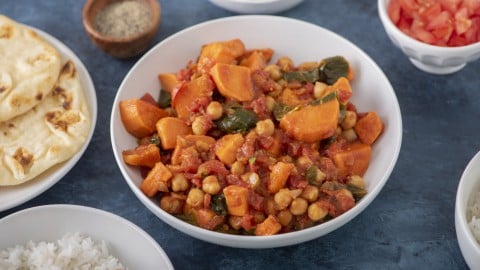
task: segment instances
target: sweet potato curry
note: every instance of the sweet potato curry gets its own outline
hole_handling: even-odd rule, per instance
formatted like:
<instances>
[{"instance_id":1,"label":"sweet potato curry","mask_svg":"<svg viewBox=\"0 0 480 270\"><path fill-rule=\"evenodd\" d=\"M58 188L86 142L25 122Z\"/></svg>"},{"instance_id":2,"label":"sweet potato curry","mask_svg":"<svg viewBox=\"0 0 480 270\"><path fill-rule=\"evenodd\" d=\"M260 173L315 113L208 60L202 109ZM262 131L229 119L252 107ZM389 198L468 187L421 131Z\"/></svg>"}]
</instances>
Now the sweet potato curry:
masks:
<instances>
[{"instance_id":1,"label":"sweet potato curry","mask_svg":"<svg viewBox=\"0 0 480 270\"><path fill-rule=\"evenodd\" d=\"M336 56L296 65L289 57L282 57L270 64L274 51L269 48L247 49L240 39L209 43L201 47L198 60L187 63L185 68L173 73L158 74L161 90L157 99L148 94L136 99L123 100L120 104L121 119L127 131L138 139L138 147L123 151L123 159L127 164L140 167L144 179L140 187L146 196L154 198L163 210L181 219L206 229L228 233L248 235L271 235L304 229L334 218L351 209L367 193L363 176L369 165L372 145L383 131L383 124L376 112L359 112L349 100L354 92L350 83L354 78L353 69L344 57Z\"/></svg>"}]
</instances>

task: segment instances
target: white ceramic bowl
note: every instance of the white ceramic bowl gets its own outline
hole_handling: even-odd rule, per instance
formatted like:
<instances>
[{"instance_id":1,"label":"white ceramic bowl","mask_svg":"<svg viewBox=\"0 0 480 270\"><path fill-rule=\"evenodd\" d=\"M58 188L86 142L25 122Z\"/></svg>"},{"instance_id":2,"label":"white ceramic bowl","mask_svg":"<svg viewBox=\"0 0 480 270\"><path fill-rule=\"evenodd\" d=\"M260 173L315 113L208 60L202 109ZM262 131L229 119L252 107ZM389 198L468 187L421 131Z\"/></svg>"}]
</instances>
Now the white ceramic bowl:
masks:
<instances>
[{"instance_id":1,"label":"white ceramic bowl","mask_svg":"<svg viewBox=\"0 0 480 270\"><path fill-rule=\"evenodd\" d=\"M299 4L304 0L208 0L212 3L220 7L233 12L245 14L269 14L278 13L290 9Z\"/></svg>"},{"instance_id":2,"label":"white ceramic bowl","mask_svg":"<svg viewBox=\"0 0 480 270\"><path fill-rule=\"evenodd\" d=\"M156 241L143 230L131 222L121 217L105 211L84 206L60 204L34 207L14 213L0 220L0 250L20 245L24 245L29 241L40 242L38 241L54 242L62 238L65 234L78 232L90 237L96 242L105 241L110 254L119 259L122 264L129 269L174 269L166 254Z\"/></svg>"},{"instance_id":3,"label":"white ceramic bowl","mask_svg":"<svg viewBox=\"0 0 480 270\"><path fill-rule=\"evenodd\" d=\"M371 58L353 44L340 36L316 25L290 18L261 15L244 15L231 17L205 22L177 33L158 44L143 56L134 66L121 84L114 102L111 117L111 137L113 150L118 166L131 189L144 205L162 220L177 229L196 238L222 245L246 248L265 248L291 245L313 239L328 233L340 227L355 217L367 207L382 189L395 165L401 147L402 131L402 122L398 101L390 83L384 74ZM375 144L373 148L371 164L365 176L368 193L355 207L339 217L314 227L290 233L271 236L239 236L214 232L194 226L180 220L159 208L158 202L145 196L139 188L142 181L140 170L126 165L121 157L122 150L134 148L137 144L137 140L126 132L119 115L119 101L139 97L146 91L155 97L159 95L160 86L156 74L163 72L174 72L184 67L187 62L198 57L201 46L209 42L240 38L247 48L256 48L269 47L275 50L273 62L280 56L290 56L297 64L307 61L316 61L333 55L343 55L355 69L356 77L352 84L354 91L352 100L360 111L377 111L385 125L384 133ZM285 36L285 32L291 33Z\"/></svg>"},{"instance_id":4,"label":"white ceramic bowl","mask_svg":"<svg viewBox=\"0 0 480 270\"><path fill-rule=\"evenodd\" d=\"M40 175L29 181L20 185L14 186L0 187L0 211L15 207L37 196L48 189L60 180L75 166L85 151L92 138L97 118L97 101L95 89L93 82L87 69L78 57L67 46L57 39L49 34L33 27L27 26L36 32L60 52L63 61L69 59L73 61L77 70L84 92L91 119L91 127L86 140L84 144L76 154L66 161L56 165L46 171Z\"/></svg>"},{"instance_id":5,"label":"white ceramic bowl","mask_svg":"<svg viewBox=\"0 0 480 270\"><path fill-rule=\"evenodd\" d=\"M378 11L381 21L388 36L394 44L404 52L412 63L414 65L421 70L434 74L448 74L456 72L463 68L467 63L477 60L480 56L480 43L457 47L443 47L426 44L408 36L398 29L390 19L387 13L387 6L390 0L378 0Z\"/></svg>"},{"instance_id":6,"label":"white ceramic bowl","mask_svg":"<svg viewBox=\"0 0 480 270\"><path fill-rule=\"evenodd\" d=\"M467 208L472 204L472 195L480 191L480 152L478 152L468 164L462 175L458 186L456 198L455 213L455 224L457 239L462 253L467 263L471 269L480 269L480 246L469 227L467 218Z\"/></svg>"}]
</instances>

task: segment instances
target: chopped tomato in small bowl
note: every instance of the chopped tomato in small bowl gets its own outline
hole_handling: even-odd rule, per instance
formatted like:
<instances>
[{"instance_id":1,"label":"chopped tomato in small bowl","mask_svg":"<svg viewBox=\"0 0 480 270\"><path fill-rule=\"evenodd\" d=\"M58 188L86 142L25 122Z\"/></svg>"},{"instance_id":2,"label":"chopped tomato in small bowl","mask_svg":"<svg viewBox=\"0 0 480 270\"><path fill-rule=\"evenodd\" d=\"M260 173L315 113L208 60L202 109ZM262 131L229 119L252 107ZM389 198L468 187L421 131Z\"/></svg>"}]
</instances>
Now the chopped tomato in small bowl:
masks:
<instances>
[{"instance_id":1,"label":"chopped tomato in small bowl","mask_svg":"<svg viewBox=\"0 0 480 270\"><path fill-rule=\"evenodd\" d=\"M472 44L480 40L480 0L391 0L388 5L387 11L390 18L395 25L404 33L418 40L432 45L454 47Z\"/></svg>"},{"instance_id":2,"label":"chopped tomato in small bowl","mask_svg":"<svg viewBox=\"0 0 480 270\"><path fill-rule=\"evenodd\" d=\"M446 74L456 72L465 66L467 62L475 61L479 56L480 48L480 0L378 0L379 15L389 37L409 58L414 65L424 71L436 74Z\"/></svg>"}]
</instances>

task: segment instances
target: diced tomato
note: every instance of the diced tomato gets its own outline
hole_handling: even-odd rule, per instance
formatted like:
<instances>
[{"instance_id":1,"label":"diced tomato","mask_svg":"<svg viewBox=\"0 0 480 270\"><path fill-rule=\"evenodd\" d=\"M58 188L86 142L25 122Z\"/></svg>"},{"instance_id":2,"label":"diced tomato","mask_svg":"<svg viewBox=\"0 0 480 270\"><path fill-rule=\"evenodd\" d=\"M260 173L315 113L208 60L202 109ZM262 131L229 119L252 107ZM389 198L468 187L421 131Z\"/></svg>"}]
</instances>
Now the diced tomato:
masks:
<instances>
[{"instance_id":1,"label":"diced tomato","mask_svg":"<svg viewBox=\"0 0 480 270\"><path fill-rule=\"evenodd\" d=\"M460 7L462 8L466 8L469 16L475 15L479 15L480 13L480 0L463 0L463 1Z\"/></svg>"},{"instance_id":2,"label":"diced tomato","mask_svg":"<svg viewBox=\"0 0 480 270\"><path fill-rule=\"evenodd\" d=\"M461 8L456 12L454 16L455 20L455 30L458 35L460 35L464 33L471 27L472 23L473 22L469 19L468 18L468 12L466 8L464 7L462 8Z\"/></svg>"},{"instance_id":3,"label":"diced tomato","mask_svg":"<svg viewBox=\"0 0 480 270\"><path fill-rule=\"evenodd\" d=\"M415 0L399 0L399 4L403 10L404 10L410 14L410 15L418 9L418 6ZM392 2L394 2L393 0Z\"/></svg>"},{"instance_id":4,"label":"diced tomato","mask_svg":"<svg viewBox=\"0 0 480 270\"><path fill-rule=\"evenodd\" d=\"M458 6L462 0L439 0L439 1L443 8L444 9L452 13L453 14L455 13L458 7Z\"/></svg>"},{"instance_id":5,"label":"diced tomato","mask_svg":"<svg viewBox=\"0 0 480 270\"><path fill-rule=\"evenodd\" d=\"M400 18L401 7L399 2L397 1L391 1L393 2L389 5L388 6L387 11L390 18L394 24L397 24L399 22Z\"/></svg>"},{"instance_id":6,"label":"diced tomato","mask_svg":"<svg viewBox=\"0 0 480 270\"><path fill-rule=\"evenodd\" d=\"M423 21L426 22L430 21L439 16L442 11L441 6L439 3L432 3L432 4L422 7L419 13Z\"/></svg>"},{"instance_id":7,"label":"diced tomato","mask_svg":"<svg viewBox=\"0 0 480 270\"><path fill-rule=\"evenodd\" d=\"M390 18L402 32L422 42L439 46L463 46L480 41L480 0L391 0L387 11Z\"/></svg>"},{"instance_id":8,"label":"diced tomato","mask_svg":"<svg viewBox=\"0 0 480 270\"><path fill-rule=\"evenodd\" d=\"M425 29L425 26L423 22L419 20L414 20L412 24L411 29L413 36L417 39L423 42L431 44L435 42L435 38L433 34Z\"/></svg>"}]
</instances>

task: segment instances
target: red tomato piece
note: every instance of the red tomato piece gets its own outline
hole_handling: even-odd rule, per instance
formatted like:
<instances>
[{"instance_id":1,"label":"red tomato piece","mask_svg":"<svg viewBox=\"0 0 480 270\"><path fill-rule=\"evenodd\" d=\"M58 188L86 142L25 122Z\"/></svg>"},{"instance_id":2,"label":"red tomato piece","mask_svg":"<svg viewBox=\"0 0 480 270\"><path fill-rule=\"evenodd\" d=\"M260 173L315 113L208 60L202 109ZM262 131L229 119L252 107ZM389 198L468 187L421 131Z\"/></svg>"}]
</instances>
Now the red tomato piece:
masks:
<instances>
[{"instance_id":1,"label":"red tomato piece","mask_svg":"<svg viewBox=\"0 0 480 270\"><path fill-rule=\"evenodd\" d=\"M462 0L439 0L440 3L444 9L452 13L453 15L456 11L458 6Z\"/></svg>"},{"instance_id":2,"label":"red tomato piece","mask_svg":"<svg viewBox=\"0 0 480 270\"><path fill-rule=\"evenodd\" d=\"M435 42L436 41L435 36L424 28L424 23L420 20L414 20L411 27L412 35L417 39L423 42L431 44Z\"/></svg>"},{"instance_id":3,"label":"red tomato piece","mask_svg":"<svg viewBox=\"0 0 480 270\"><path fill-rule=\"evenodd\" d=\"M397 24L399 22L400 18L401 7L399 2L397 1L392 1L391 4L389 4L387 8L387 12L390 18L394 24Z\"/></svg>"},{"instance_id":4,"label":"red tomato piece","mask_svg":"<svg viewBox=\"0 0 480 270\"><path fill-rule=\"evenodd\" d=\"M471 27L472 23L473 22L469 19L468 18L468 12L466 8L464 7L462 8L461 8L456 12L454 16L455 20L455 30L458 35L460 35L464 33Z\"/></svg>"},{"instance_id":5,"label":"red tomato piece","mask_svg":"<svg viewBox=\"0 0 480 270\"><path fill-rule=\"evenodd\" d=\"M391 19L400 30L406 34L422 42L439 46L463 46L480 41L480 0L390 0L388 8L388 14Z\"/></svg>"}]
</instances>

